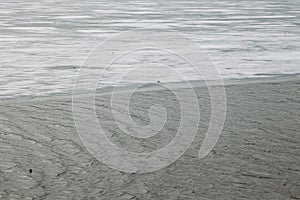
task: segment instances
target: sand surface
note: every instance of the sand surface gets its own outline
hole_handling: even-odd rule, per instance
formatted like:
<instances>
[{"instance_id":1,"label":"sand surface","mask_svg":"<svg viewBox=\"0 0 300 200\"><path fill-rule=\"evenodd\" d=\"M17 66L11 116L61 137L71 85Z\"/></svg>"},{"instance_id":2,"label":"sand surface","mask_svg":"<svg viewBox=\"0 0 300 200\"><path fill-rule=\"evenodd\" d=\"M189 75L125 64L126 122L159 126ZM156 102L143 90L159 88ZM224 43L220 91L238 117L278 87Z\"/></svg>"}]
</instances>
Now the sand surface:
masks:
<instances>
[{"instance_id":1,"label":"sand surface","mask_svg":"<svg viewBox=\"0 0 300 200\"><path fill-rule=\"evenodd\" d=\"M76 131L73 119L71 97L23 101L4 101L0 103L0 199L285 199L300 199L300 122L300 101L299 80L288 81L232 85L226 86L227 100L227 114L223 132L213 151L203 159L198 159L198 154L210 117L210 99L206 88L195 88L200 103L201 117L197 136L189 150L175 162L169 166L155 172L143 174L133 174L121 172L110 168L98 161L84 148ZM100 123L107 132L110 139L121 147L132 151L143 152L151 151L164 146L174 137L180 117L178 104L170 91L144 91L135 94L132 99L131 113L135 122L142 125L149 123L148 108L155 102L167 107L168 117L164 129L157 135L147 140L135 139L121 133L114 122L109 107L109 99L107 95L96 96L96 112ZM189 101L189 97L184 100Z\"/></svg>"}]
</instances>

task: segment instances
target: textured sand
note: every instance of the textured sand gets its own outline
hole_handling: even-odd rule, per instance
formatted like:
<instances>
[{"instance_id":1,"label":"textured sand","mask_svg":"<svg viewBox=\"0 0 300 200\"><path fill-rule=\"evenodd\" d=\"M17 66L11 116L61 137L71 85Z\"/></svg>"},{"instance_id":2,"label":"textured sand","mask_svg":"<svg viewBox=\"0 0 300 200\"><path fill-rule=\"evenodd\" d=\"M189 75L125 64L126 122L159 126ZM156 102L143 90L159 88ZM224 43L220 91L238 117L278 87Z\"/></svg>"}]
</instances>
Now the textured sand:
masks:
<instances>
[{"instance_id":1,"label":"textured sand","mask_svg":"<svg viewBox=\"0 0 300 200\"><path fill-rule=\"evenodd\" d=\"M0 199L300 199L300 100L299 81L294 81L259 83L226 86L227 98L227 112L226 121L223 132L213 151L203 159L198 159L197 155L206 130L210 116L209 97L206 88L195 88L200 101L201 121L196 139L189 150L178 160L168 167L152 173L142 174L130 174L114 170L99 162L83 147L75 128L72 115L71 97L28 101L4 101L0 103ZM96 110L100 122L109 133L109 138L123 148L138 151L149 151L164 146L173 137L176 130L179 118L178 105L169 91L149 91L135 94L132 100L132 114L137 123L145 124L149 121L147 110L154 101L168 107L168 120L164 129L156 136L147 141L134 139L120 133L113 121L108 108L109 99L106 95L97 97Z\"/></svg>"}]
</instances>

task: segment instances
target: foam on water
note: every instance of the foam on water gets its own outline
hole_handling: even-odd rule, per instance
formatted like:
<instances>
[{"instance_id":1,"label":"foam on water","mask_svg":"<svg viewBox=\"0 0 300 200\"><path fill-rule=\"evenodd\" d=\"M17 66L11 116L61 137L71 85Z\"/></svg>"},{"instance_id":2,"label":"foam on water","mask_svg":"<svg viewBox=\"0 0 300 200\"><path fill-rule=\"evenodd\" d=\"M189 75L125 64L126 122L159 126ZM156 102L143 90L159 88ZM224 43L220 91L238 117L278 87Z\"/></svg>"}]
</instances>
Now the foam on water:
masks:
<instances>
[{"instance_id":1,"label":"foam on water","mask_svg":"<svg viewBox=\"0 0 300 200\"><path fill-rule=\"evenodd\" d=\"M113 35L130 29L153 27L174 30L184 33L200 44L214 61L224 79L255 77L266 77L276 74L294 74L300 72L300 31L299 26L300 12L298 0L280 1L276 0L266 1L243 1L231 0L217 1L177 0L170 2L140 0L115 2L90 0L86 1L51 1L18 0L0 3L0 54L1 58L0 79L0 98L7 98L28 95L37 96L68 92L72 90L77 73L84 60L99 43ZM132 64L137 65L138 61L128 58L107 74L101 82L102 86L106 87L115 84L122 72L132 68ZM156 67L143 74L146 84L158 77L171 81L181 81L164 76ZM177 67L183 75L191 80L196 80L200 78L194 71L180 63L174 63L170 62L172 66ZM124 79L122 84L131 84L138 80L131 76L128 80Z\"/></svg>"}]
</instances>

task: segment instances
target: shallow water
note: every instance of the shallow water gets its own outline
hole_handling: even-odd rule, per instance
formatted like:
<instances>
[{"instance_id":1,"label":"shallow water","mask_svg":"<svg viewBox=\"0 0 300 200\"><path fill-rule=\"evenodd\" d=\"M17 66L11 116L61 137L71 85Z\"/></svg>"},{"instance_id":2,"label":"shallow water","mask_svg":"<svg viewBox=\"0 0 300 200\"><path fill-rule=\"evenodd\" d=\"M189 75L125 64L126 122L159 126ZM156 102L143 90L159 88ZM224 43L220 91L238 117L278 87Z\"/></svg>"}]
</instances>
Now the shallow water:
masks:
<instances>
[{"instance_id":1,"label":"shallow water","mask_svg":"<svg viewBox=\"0 0 300 200\"><path fill-rule=\"evenodd\" d=\"M0 79L0 98L6 98L20 96L41 96L53 93L64 93L72 90L75 79L80 67L87 56L99 43L111 36L122 31L138 28L146 28L150 27L163 28L179 31L187 35L199 43L214 61L223 78L236 78L269 76L275 74L288 74L299 73L300 56L299 1L295 0L281 1L241 1L231 0L217 1L177 0L169 2L139 0L115 2L90 0L86 1L72 0L57 1L49 0L42 1L32 0L17 0L0 3L0 54L1 58ZM159 72L157 68L152 68L143 74L124 81L125 84L143 80L149 80ZM114 85L119 75L119 71L106 77L103 81L106 85ZM190 80L199 79L198 75L191 69L185 68L181 72ZM125 65L120 66L120 71L133 68L130 62ZM165 74L161 73L159 77L164 78Z\"/></svg>"}]
</instances>

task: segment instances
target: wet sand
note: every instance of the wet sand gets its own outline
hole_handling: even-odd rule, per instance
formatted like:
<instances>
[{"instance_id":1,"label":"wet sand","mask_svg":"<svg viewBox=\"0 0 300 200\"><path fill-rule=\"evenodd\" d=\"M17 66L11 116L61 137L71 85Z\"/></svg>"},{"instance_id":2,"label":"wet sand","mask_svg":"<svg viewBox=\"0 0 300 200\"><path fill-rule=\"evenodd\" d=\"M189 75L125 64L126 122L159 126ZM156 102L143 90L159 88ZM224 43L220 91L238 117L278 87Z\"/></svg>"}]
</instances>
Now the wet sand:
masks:
<instances>
[{"instance_id":1,"label":"wet sand","mask_svg":"<svg viewBox=\"0 0 300 200\"><path fill-rule=\"evenodd\" d=\"M189 150L179 159L167 167L152 173L140 174L131 174L122 172L109 168L95 159L83 146L76 131L72 114L71 97L51 98L26 101L1 101L0 109L0 199L300 199L300 127L299 123L300 115L300 79L289 81L230 85L226 86L227 100L227 114L223 132L217 144L211 153L203 159L198 159L198 154L210 117L210 99L206 88L195 88L200 103L201 119L197 136ZM138 151L149 151L164 146L173 137L177 127L176 122L179 118L178 105L169 91L144 91L135 94L132 100L132 112L134 120L141 124L149 123L148 112L149 106L155 101L168 107L168 120L165 128L157 137L153 137L146 141L133 139L123 134L116 127L109 110L109 99L107 95L97 96L96 101L96 112L100 122L109 134L109 138L123 148Z\"/></svg>"}]
</instances>

